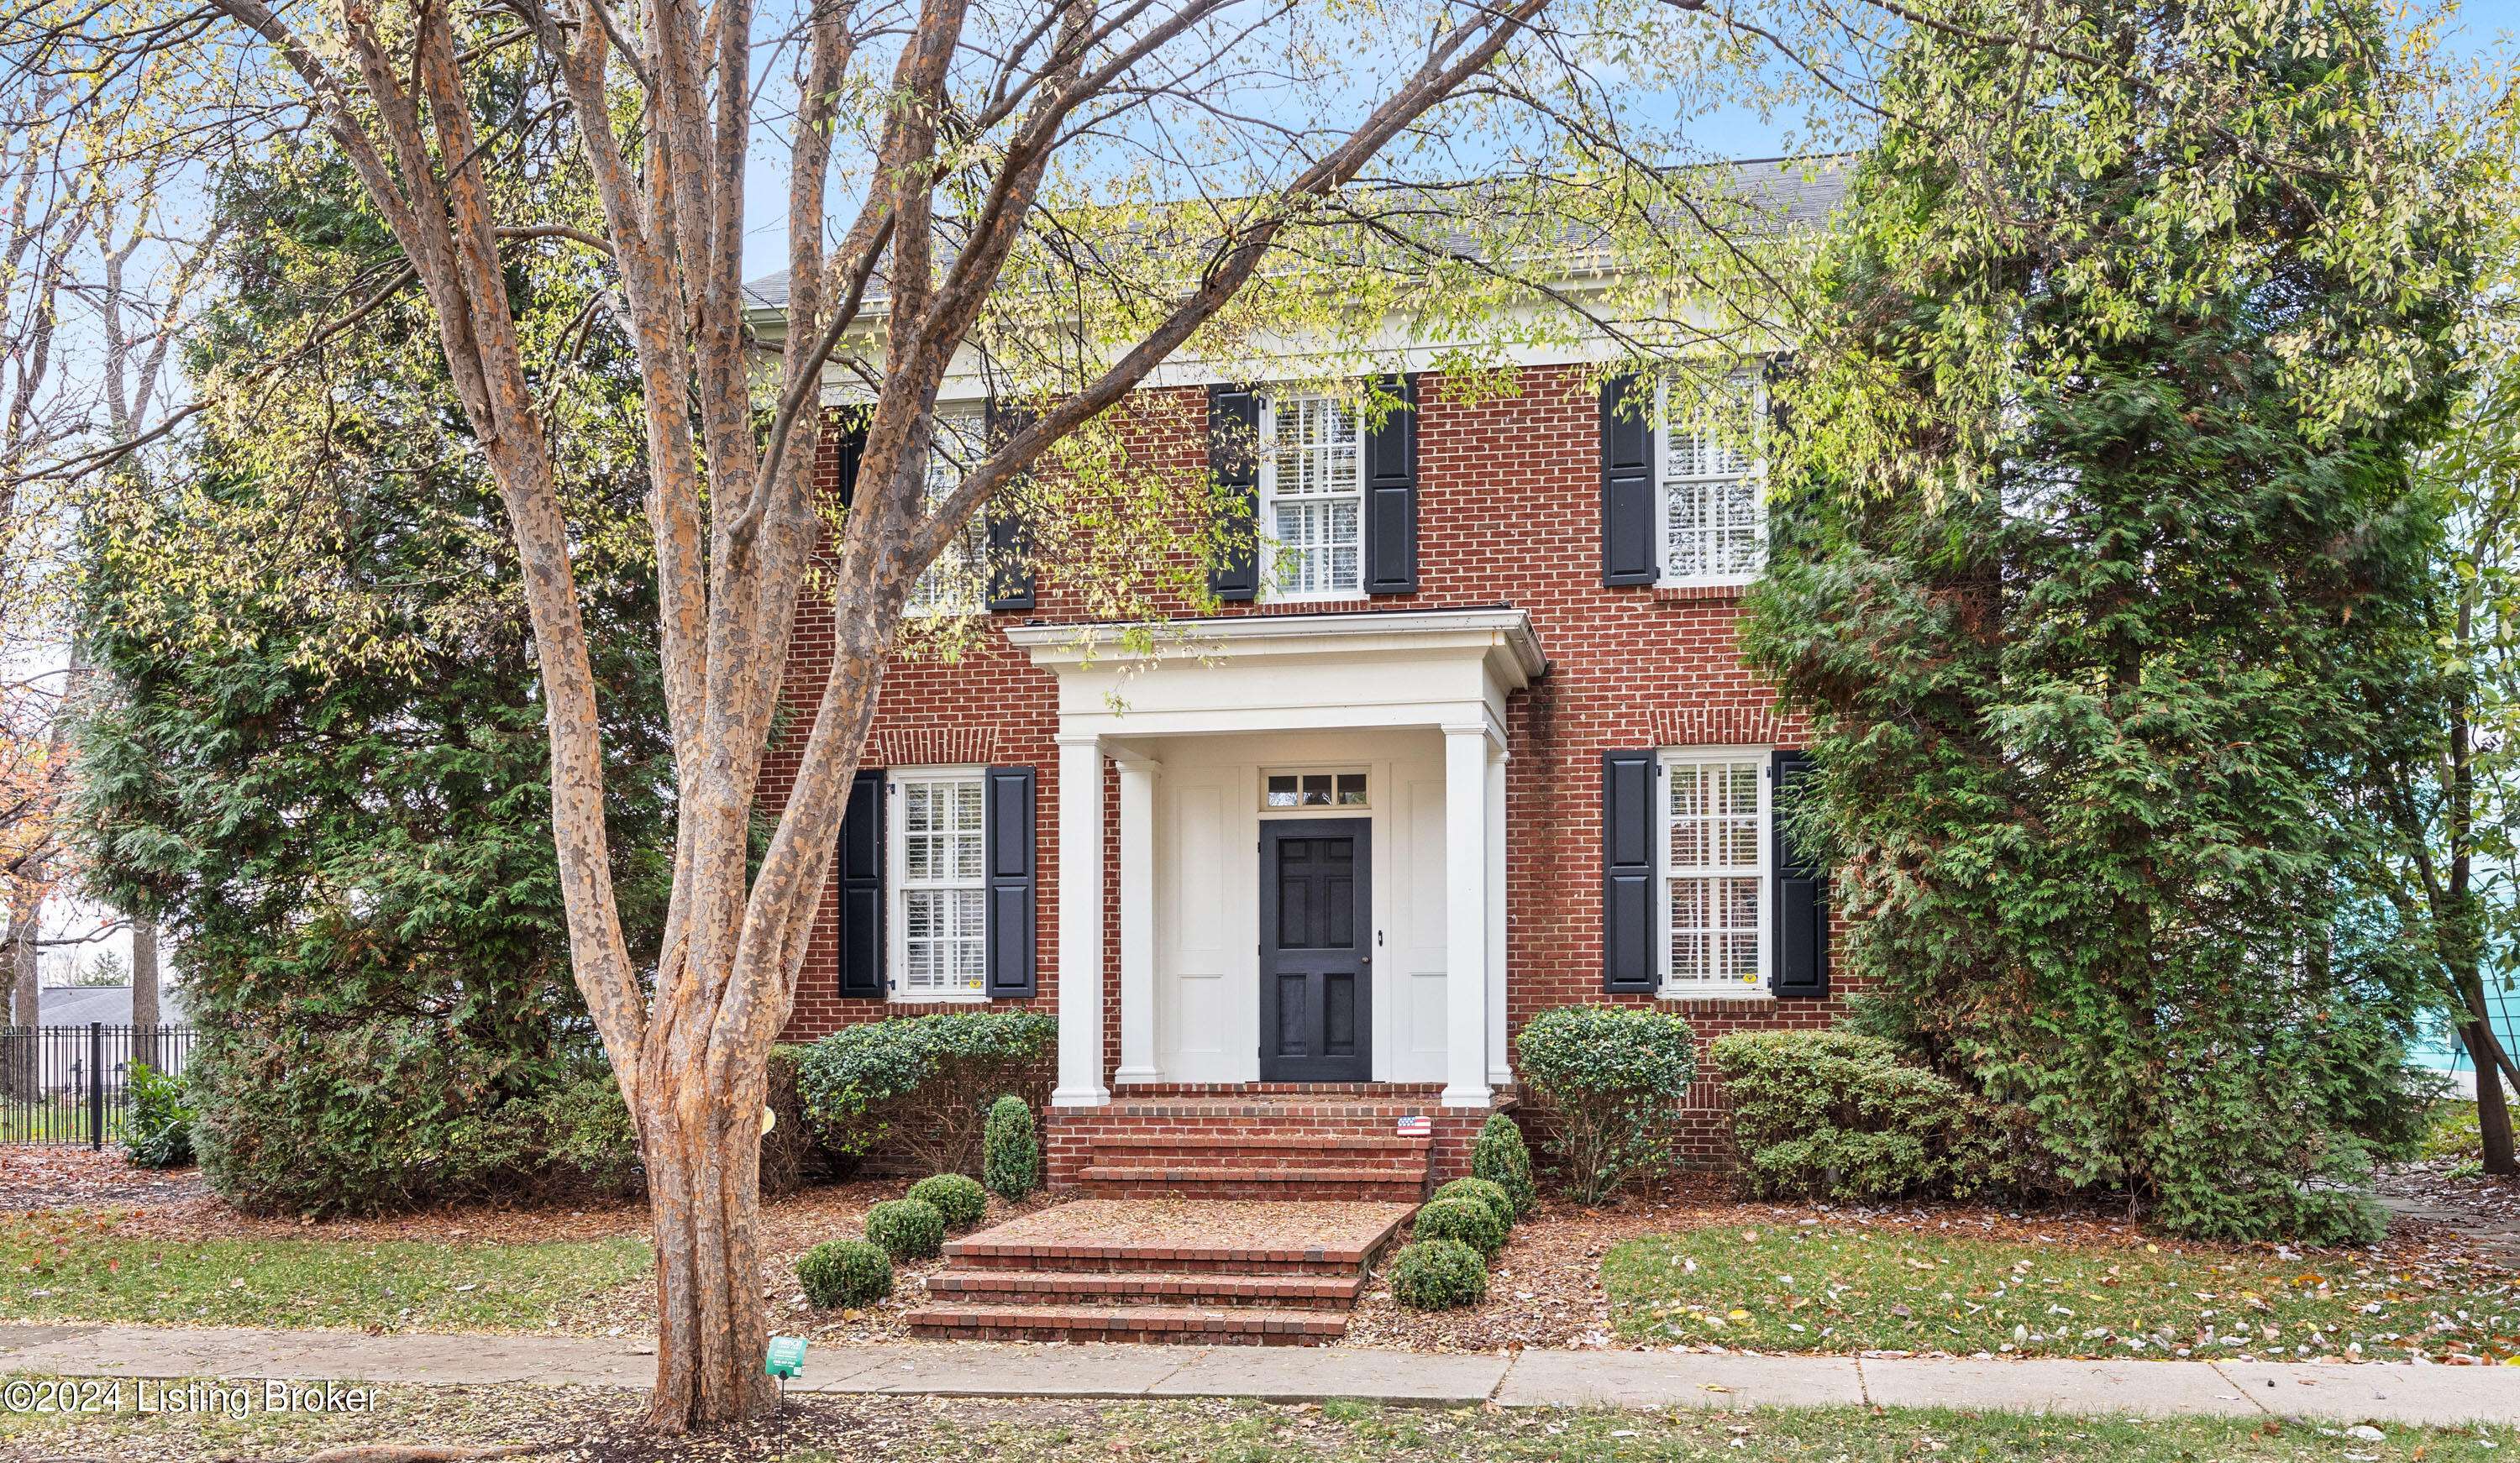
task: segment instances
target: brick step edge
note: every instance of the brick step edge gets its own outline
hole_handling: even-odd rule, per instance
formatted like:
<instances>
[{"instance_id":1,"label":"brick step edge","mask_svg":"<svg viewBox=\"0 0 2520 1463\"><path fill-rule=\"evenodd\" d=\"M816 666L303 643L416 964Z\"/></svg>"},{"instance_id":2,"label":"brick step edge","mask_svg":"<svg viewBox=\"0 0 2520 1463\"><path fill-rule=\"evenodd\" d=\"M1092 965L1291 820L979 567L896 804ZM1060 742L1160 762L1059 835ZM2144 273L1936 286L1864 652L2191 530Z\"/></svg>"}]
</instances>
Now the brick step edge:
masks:
<instances>
[{"instance_id":1,"label":"brick step edge","mask_svg":"<svg viewBox=\"0 0 2520 1463\"><path fill-rule=\"evenodd\" d=\"M997 1269L948 1270L926 1277L925 1292L938 1306L984 1305L997 1308L1045 1305L1165 1306L1221 1308L1263 1307L1297 1309L1350 1309L1366 1285L1362 1273L1348 1275L1198 1273L1158 1271L1094 1272Z\"/></svg>"},{"instance_id":2,"label":"brick step edge","mask_svg":"<svg viewBox=\"0 0 2520 1463\"><path fill-rule=\"evenodd\" d=\"M931 1306L909 1311L904 1319L914 1336L958 1339L1116 1341L1203 1344L1322 1345L1343 1338L1348 1322L1343 1314L1311 1310L1289 1310L1259 1308L1202 1308L1160 1307L1101 1307L1024 1308L997 1306Z\"/></svg>"},{"instance_id":3,"label":"brick step edge","mask_svg":"<svg viewBox=\"0 0 2520 1463\"><path fill-rule=\"evenodd\" d=\"M1402 1183L1422 1181L1426 1173L1424 1165L1403 1168L1329 1165L1261 1167L1218 1164L1192 1166L1152 1165L1097 1165L1086 1166L1077 1176L1088 1181L1142 1183L1209 1182L1332 1182Z\"/></svg>"},{"instance_id":4,"label":"brick step edge","mask_svg":"<svg viewBox=\"0 0 2520 1463\"><path fill-rule=\"evenodd\" d=\"M1270 1274L1348 1275L1359 1272L1389 1236L1385 1235L1364 1250L1261 1250L977 1244L971 1241L948 1241L944 1253L952 1267L1077 1273L1132 1273L1150 1272L1241 1275Z\"/></svg>"},{"instance_id":5,"label":"brick step edge","mask_svg":"<svg viewBox=\"0 0 2520 1463\"><path fill-rule=\"evenodd\" d=\"M1414 1137L1330 1131L1290 1134L1282 1131L1255 1130L1241 1133L1146 1131L1092 1135L1084 1140L1090 1148L1100 1149L1255 1149L1267 1151L1332 1152L1347 1154L1366 1152L1408 1156L1428 1154L1432 1145L1431 1135Z\"/></svg>"},{"instance_id":6,"label":"brick step edge","mask_svg":"<svg viewBox=\"0 0 2520 1463\"><path fill-rule=\"evenodd\" d=\"M1082 1180L1059 1192L1087 1199L1208 1201L1236 1201L1413 1204L1422 1202L1426 1194L1422 1181L1417 1179L1371 1181L1342 1180L1315 1181L1298 1176L1272 1182L1234 1181L1208 1182L1186 1180L1161 1182L1136 1181Z\"/></svg>"}]
</instances>

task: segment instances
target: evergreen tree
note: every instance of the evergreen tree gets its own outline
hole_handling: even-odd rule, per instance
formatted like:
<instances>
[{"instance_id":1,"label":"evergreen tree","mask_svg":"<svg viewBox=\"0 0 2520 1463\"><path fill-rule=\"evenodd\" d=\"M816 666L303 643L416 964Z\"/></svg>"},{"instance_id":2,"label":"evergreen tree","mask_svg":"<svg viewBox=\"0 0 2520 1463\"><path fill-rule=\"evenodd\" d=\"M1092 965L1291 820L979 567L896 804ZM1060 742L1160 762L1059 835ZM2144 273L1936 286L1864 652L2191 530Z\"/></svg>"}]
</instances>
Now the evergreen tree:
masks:
<instances>
[{"instance_id":1,"label":"evergreen tree","mask_svg":"<svg viewBox=\"0 0 2520 1463\"><path fill-rule=\"evenodd\" d=\"M435 1201L513 1182L542 1137L504 1122L600 1060L573 982L549 820L549 752L518 572L490 479L454 401L417 291L393 288L399 257L336 157L312 149L234 167L224 181L228 287L189 362L198 379L247 368L260 374L192 445L182 478L106 506L90 533L85 633L101 681L80 745L84 827L96 880L115 899L154 912L181 950L190 1015L203 1033L195 1067L203 1165L222 1193L261 1209L376 1208ZM546 341L559 452L590 522L624 525L581 545L579 578L614 759L610 831L629 945L652 961L669 875L672 773L652 641L653 578L642 559L635 381L620 344L596 317L594 271L552 249L514 262L513 285ZM382 303L351 330L306 341L304 325L382 291Z\"/></svg>"},{"instance_id":2,"label":"evergreen tree","mask_svg":"<svg viewBox=\"0 0 2520 1463\"><path fill-rule=\"evenodd\" d=\"M2072 0L2055 7L2052 55L1974 45L1993 10L1944 4L1903 39L1884 94L1897 120L1863 166L1847 226L1822 270L1824 327L1788 388L1775 568L1749 603L1744 643L1815 724L1821 773L1796 816L1837 854L1834 890L1849 920L1840 972L1871 995L1869 1018L2016 1113L2034 1168L2062 1190L2121 1192L2175 1229L2207 1237L2362 1237L2377 1219L2348 1187L2411 1128L2398 1062L2421 977L2400 943L2367 922L2348 874L2372 832L2352 769L2379 708L2412 672L2405 652L2438 518L2408 466L2443 416L2451 321L2466 277L2458 167L2414 126L2422 80L2370 7L2348 0Z\"/></svg>"}]
</instances>

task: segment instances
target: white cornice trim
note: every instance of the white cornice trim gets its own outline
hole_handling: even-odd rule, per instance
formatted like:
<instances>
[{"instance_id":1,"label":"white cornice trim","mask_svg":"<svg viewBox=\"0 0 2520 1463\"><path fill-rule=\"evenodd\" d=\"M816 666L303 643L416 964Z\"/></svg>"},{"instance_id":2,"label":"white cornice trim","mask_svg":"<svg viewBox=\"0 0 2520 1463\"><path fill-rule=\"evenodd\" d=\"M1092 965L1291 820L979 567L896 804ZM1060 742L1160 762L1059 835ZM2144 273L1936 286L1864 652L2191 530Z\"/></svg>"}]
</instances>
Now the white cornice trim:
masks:
<instances>
[{"instance_id":1,"label":"white cornice trim","mask_svg":"<svg viewBox=\"0 0 2520 1463\"><path fill-rule=\"evenodd\" d=\"M1393 649L1457 647L1481 641L1507 651L1520 678L1513 690L1544 674L1549 665L1525 611L1511 606L1465 609L1361 610L1319 614L1261 614L1175 620L1150 624L1030 624L1009 627L1002 633L1040 665L1079 664L1098 659L1144 659L1118 645L1117 638L1132 631L1150 631L1162 639L1156 652L1232 654L1238 646L1296 652L1350 653L1381 643Z\"/></svg>"}]
</instances>

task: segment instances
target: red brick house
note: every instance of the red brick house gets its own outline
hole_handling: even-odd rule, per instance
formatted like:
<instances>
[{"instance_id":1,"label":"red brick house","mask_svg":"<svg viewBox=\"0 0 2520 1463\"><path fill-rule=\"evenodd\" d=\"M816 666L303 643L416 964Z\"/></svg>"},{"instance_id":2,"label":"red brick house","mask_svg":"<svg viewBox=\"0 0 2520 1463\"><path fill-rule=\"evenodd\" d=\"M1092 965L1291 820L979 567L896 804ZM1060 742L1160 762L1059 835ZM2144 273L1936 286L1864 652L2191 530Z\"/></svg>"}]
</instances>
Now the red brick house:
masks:
<instances>
[{"instance_id":1,"label":"red brick house","mask_svg":"<svg viewBox=\"0 0 2520 1463\"><path fill-rule=\"evenodd\" d=\"M1105 641L1087 653L1078 605L1056 581L947 565L916 603L986 616L974 648L952 665L904 659L888 675L788 1036L802 1041L848 1023L980 1001L1038 1005L1059 1017L1058 1078L1047 1122L1055 1183L1092 1185L1167 1175L1188 1192L1253 1193L1299 1148L1334 1192L1380 1193L1373 1143L1413 1113L1433 1119L1435 1176L1459 1173L1466 1135L1514 1090L1510 1038L1536 1011L1577 1001L1649 1003L1684 1014L1700 1033L1830 1022L1845 992L1830 981L1825 889L1775 822L1775 789L1796 772L1802 735L1736 653L1734 619L1767 539L1758 466L1736 434L1663 427L1612 402L1637 386L1572 353L1523 359L1510 395L1462 393L1431 371L1396 382L1409 405L1372 429L1341 399L1206 378L1187 362L1134 402L1134 453L1174 469L1212 467L1249 502L1262 553L1216 571L1222 612L1177 628L1186 650L1143 661ZM831 633L809 602L794 642L790 692L808 717ZM1824 217L1841 180L1784 171L1775 185L1796 219ZM1688 1141L1697 1157L1720 1156L1720 1092L1702 1080ZM1733 377L1730 409L1762 418L1760 366ZM985 402L941 402L948 430L980 430ZM834 440L827 468L845 494L848 444Z\"/></svg>"}]
</instances>

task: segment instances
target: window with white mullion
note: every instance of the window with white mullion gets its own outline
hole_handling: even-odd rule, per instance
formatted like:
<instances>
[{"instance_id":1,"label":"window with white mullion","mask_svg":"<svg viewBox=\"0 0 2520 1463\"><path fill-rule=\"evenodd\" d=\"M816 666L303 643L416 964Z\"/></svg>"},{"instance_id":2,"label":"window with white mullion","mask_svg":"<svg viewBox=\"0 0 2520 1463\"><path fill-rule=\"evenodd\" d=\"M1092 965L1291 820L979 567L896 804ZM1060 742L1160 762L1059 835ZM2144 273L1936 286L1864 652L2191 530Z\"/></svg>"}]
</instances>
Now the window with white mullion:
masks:
<instances>
[{"instance_id":1,"label":"window with white mullion","mask_svg":"<svg viewBox=\"0 0 2520 1463\"><path fill-rule=\"evenodd\" d=\"M1756 448L1764 413L1760 383L1748 373L1735 373L1692 399L1693 380L1664 382L1657 462L1662 536L1662 580L1678 585L1746 583L1763 570L1767 529Z\"/></svg>"},{"instance_id":2,"label":"window with white mullion","mask_svg":"<svg viewBox=\"0 0 2520 1463\"><path fill-rule=\"evenodd\" d=\"M903 607L906 614L918 616L951 616L977 613L982 606L987 557L983 516L976 512L947 543L914 585ZM983 457L986 441L984 410L975 405L939 406L935 411L924 482L922 508L930 512L949 497Z\"/></svg>"},{"instance_id":3,"label":"window with white mullion","mask_svg":"<svg viewBox=\"0 0 2520 1463\"><path fill-rule=\"evenodd\" d=\"M1763 749L1689 750L1665 753L1663 768L1664 985L1674 990L1765 990L1769 981L1768 902L1769 754Z\"/></svg>"},{"instance_id":4,"label":"window with white mullion","mask_svg":"<svg viewBox=\"0 0 2520 1463\"><path fill-rule=\"evenodd\" d=\"M892 861L894 951L892 993L899 999L985 997L984 793L981 772L976 769L904 771L893 776Z\"/></svg>"},{"instance_id":5,"label":"window with white mullion","mask_svg":"<svg viewBox=\"0 0 2520 1463\"><path fill-rule=\"evenodd\" d=\"M1363 443L1359 417L1353 406L1324 395L1295 395L1270 399L1264 411L1260 458L1261 532L1271 598L1345 598L1362 593Z\"/></svg>"}]
</instances>

